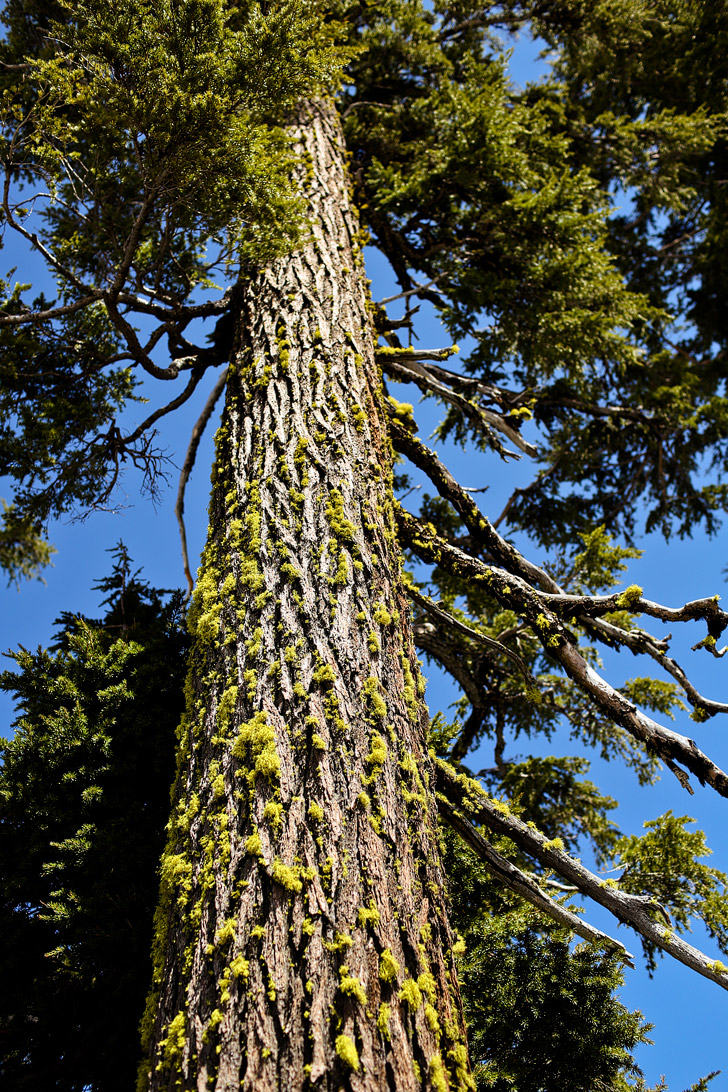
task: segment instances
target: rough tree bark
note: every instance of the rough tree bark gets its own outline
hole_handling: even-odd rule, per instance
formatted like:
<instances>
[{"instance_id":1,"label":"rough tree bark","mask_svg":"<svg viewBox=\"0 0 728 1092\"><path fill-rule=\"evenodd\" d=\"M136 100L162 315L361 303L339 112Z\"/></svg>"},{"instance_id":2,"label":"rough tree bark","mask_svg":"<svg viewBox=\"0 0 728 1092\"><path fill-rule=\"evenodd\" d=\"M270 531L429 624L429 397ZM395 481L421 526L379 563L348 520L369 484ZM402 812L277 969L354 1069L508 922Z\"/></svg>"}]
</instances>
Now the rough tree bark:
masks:
<instances>
[{"instance_id":1,"label":"rough tree bark","mask_svg":"<svg viewBox=\"0 0 728 1092\"><path fill-rule=\"evenodd\" d=\"M310 166L307 187L312 238L302 249L255 275L243 287L238 337L217 446L208 541L190 616L194 642L186 718L180 732L180 762L157 921L155 985L145 1019L147 1055L140 1084L147 1089L267 1089L438 1090L471 1087L445 901L421 681L408 623L392 515L391 454L355 214L350 204L342 138L333 107L320 103L306 108L296 124L296 138Z\"/></svg>"}]
</instances>

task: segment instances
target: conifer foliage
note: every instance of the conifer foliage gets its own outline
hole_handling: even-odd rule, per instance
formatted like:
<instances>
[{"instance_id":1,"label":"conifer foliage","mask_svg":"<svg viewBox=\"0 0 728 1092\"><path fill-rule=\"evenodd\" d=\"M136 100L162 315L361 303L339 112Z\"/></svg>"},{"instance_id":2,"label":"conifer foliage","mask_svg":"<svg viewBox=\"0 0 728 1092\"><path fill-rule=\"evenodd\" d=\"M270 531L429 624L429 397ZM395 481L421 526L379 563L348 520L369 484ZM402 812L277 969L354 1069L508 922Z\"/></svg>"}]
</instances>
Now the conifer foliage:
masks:
<instances>
[{"instance_id":1,"label":"conifer foliage","mask_svg":"<svg viewBox=\"0 0 728 1092\"><path fill-rule=\"evenodd\" d=\"M174 752L174 732L182 711L186 646L181 595L155 591L134 573L124 547L117 547L112 574L96 586L105 596L103 618L94 620L66 614L58 620L58 636L52 649L16 652L16 670L2 673L0 686L16 698L19 713L14 738L3 744L0 777L0 851L3 991L0 1000L0 1082L5 1089L128 1088L135 1075L139 1018L148 986L151 925L157 893L157 868L168 811Z\"/></svg>"}]
</instances>

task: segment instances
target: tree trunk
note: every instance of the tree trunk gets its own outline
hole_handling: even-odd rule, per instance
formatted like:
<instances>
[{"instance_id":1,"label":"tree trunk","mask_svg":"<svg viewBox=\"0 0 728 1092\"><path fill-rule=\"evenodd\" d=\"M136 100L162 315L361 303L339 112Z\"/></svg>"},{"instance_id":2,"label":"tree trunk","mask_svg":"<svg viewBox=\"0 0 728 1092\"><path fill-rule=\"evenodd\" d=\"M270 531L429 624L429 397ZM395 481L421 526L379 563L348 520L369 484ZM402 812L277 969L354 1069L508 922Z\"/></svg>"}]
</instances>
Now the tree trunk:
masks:
<instances>
[{"instance_id":1,"label":"tree trunk","mask_svg":"<svg viewBox=\"0 0 728 1092\"><path fill-rule=\"evenodd\" d=\"M162 895L157 917L155 982L145 1021L147 1055L140 1086L151 1089L286 1090L304 1089L409 1090L471 1087L443 884L421 682L408 623L392 516L390 444L367 299L356 216L350 204L341 133L333 107L317 103L302 113L295 134L307 163L311 238L303 248L265 269L245 284L213 479L209 536L190 616L194 645L169 842L162 864Z\"/></svg>"}]
</instances>

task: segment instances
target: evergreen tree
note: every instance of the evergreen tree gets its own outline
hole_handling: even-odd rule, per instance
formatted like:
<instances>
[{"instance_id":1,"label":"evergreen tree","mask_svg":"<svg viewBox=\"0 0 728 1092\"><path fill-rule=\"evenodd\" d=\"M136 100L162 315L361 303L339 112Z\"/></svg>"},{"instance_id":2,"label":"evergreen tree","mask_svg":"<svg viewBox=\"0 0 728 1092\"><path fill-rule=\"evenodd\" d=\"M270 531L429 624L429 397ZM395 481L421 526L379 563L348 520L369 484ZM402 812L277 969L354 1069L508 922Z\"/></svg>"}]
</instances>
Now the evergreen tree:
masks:
<instances>
[{"instance_id":1,"label":"evergreen tree","mask_svg":"<svg viewBox=\"0 0 728 1092\"><path fill-rule=\"evenodd\" d=\"M62 615L54 649L16 653L17 670L2 673L0 687L16 696L20 713L14 738L3 744L0 777L0 874L3 878L0 911L3 935L0 1008L0 1083L4 1089L129 1088L136 1073L139 1014L148 988L151 927L158 887L157 865L163 846L174 760L174 732L182 711L186 645L181 595L156 592L132 573L125 549L118 547L112 575L96 587L106 593L104 618L98 620Z\"/></svg>"},{"instance_id":2,"label":"evergreen tree","mask_svg":"<svg viewBox=\"0 0 728 1092\"><path fill-rule=\"evenodd\" d=\"M156 927L154 981L146 1012L140 1088L472 1088L436 820L438 813L503 885L610 956L568 955L562 933L538 942L515 916L507 965L570 966L575 996L605 1010L622 947L547 894L551 871L634 926L649 951L667 951L725 989L728 973L673 931L697 913L725 948L724 874L698 864L704 843L668 813L641 840L621 839L606 817L610 806L572 759L506 761L509 734L552 732L559 721L648 780L660 759L686 788L692 776L728 796L728 778L694 742L659 723L685 698L698 722L728 708L698 693L661 639L637 625L637 617L706 624L700 648L715 655L728 619L713 597L667 609L632 587L612 594L625 555L610 536L635 532L641 495L649 501L648 525L686 533L701 521L713 530L725 505L726 426L720 309L725 91L718 74L726 12L712 6L710 42L701 5L621 3L478 4L387 0L377 5L176 0L156 6L8 2L2 55L6 224L44 256L58 283L53 301L7 279L1 316L0 466L18 483L3 538L11 576L44 561L43 527L50 516L107 501L127 460L153 490L161 465L153 429L224 362L227 391L214 468L209 535L189 616L191 654ZM411 407L387 396L382 372L446 403L440 433L502 458L528 456L537 470L495 521L418 437ZM369 299L362 262L363 225L390 261L407 298L433 302L453 335L473 345L457 373L444 365L453 352L401 345L397 323ZM451 672L464 691L463 716L436 736L431 757L415 645ZM529 22L557 53L552 79L519 93L508 84L503 37ZM614 1009L613 1037L582 1053L581 1075L617 1088L640 1025ZM650 656L667 676L614 687L595 672L599 644ZM116 421L140 373L185 387L128 433ZM480 1014L470 993L485 1080L524 1081L499 1052L499 1024ZM409 512L394 497L393 450L428 476L438 494ZM495 742L487 792L456 765L487 735ZM581 840L606 864L622 858L631 867L612 888L571 855ZM527 559L496 529L504 521L553 553L548 571ZM629 191L635 215L609 219L615 186ZM198 320L208 320L207 345L192 342ZM402 574L400 549L416 566L416 579ZM716 472L708 486L699 474L707 458ZM605 984L589 988L579 962ZM221 272L231 287L211 296Z\"/></svg>"}]
</instances>

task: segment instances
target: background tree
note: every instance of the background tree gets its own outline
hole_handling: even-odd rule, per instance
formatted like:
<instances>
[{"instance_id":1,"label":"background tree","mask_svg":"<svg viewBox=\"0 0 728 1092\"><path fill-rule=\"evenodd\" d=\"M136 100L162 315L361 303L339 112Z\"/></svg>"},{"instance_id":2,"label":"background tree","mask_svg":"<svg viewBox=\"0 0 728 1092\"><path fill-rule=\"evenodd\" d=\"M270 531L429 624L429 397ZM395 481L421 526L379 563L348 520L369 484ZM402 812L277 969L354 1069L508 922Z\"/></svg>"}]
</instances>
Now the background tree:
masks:
<instances>
[{"instance_id":1,"label":"background tree","mask_svg":"<svg viewBox=\"0 0 728 1092\"><path fill-rule=\"evenodd\" d=\"M388 628L405 606L391 534L423 564L410 588L419 647L454 673L470 704L449 739L448 756L460 761L484 734L495 739L492 789L517 794L511 813L439 762L440 811L498 876L560 922L614 951L622 948L546 897L537 880L483 839L481 823L634 925L651 951L662 947L723 986L723 967L683 943L664 922L699 912L720 941L724 932L723 876L694 863L695 840L669 815L638 845L618 843L605 818L608 805L567 760L516 765L504 758L508 733L550 731L564 715L606 754L624 758L646 779L660 757L686 787L691 773L725 796L727 778L695 744L637 710L636 703L666 716L683 689L698 721L727 707L698 694L661 639L635 626L638 613L673 622L705 618L704 650L713 652L728 619L712 599L671 610L646 600L637 586L608 596L622 556L598 522L631 534L644 492L662 529L714 523L723 503L724 400L719 369L693 351L717 341L697 303L708 298L721 218L695 180L720 156L724 103L712 92L680 113L659 80L622 75L625 25L647 65L653 37L679 70L694 9L482 6L339 5L328 22L311 6L183 4L121 15L100 3L59 10L8 8L5 221L45 255L59 282L59 301L27 303L22 287L9 286L1 326L9 342L3 464L20 483L12 513L25 566L48 514L107 500L121 462L131 457L154 483L159 459L148 430L192 392L210 365L235 357L216 466L210 539L191 619L196 642L178 787L181 819L171 830L158 930L187 951L156 966L162 996L152 1081L166 1083L207 1065L228 1079L272 1080L275 1068L376 1087L389 1065L411 1083L414 1061L434 1087L467 1082L447 933L395 940L384 919L426 885L433 924L439 899L422 720L409 637ZM460 373L441 366L449 354L403 347L383 310L364 313L355 233L342 180L343 150L331 108L313 102L348 62L340 103L358 205L408 296L434 301L455 336L474 340ZM411 382L448 404L442 432L507 458L510 448L541 462L535 478L492 524L416 434L410 406L380 399L375 357L393 379ZM341 826L327 830L337 881L322 897L345 914L351 933L301 914L324 874L293 807L316 782L278 779L330 741L353 742L353 764L331 775ZM276 1024L299 986L255 916L272 905L317 966L342 1024L316 1030L314 1058L294 1031L295 1064L284 1060ZM432 874L408 865L407 894L369 903L347 871L347 838L382 834L382 818L391 823L372 850L392 876L391 846L416 843ZM553 81L519 95L508 86L496 31L511 31L528 19L560 51ZM131 365L165 381L190 372L186 390L126 435L116 424L116 408L133 394ZM596 677L594 644L649 654L669 679L636 679L620 692ZM387 437L437 488L415 514L391 505ZM592 839L602 860L659 861L631 871L611 890L565 852L577 837ZM234 1048L249 973L271 1019L243 1061ZM211 303L194 294L212 278L211 240L241 272L231 288ZM504 519L555 552L549 572L528 561L495 528ZM609 187L632 186L640 212L635 225L608 224ZM225 855L237 775L247 769L250 792ZM690 329L677 336L664 307L690 299ZM208 348L187 339L196 319L219 317ZM698 225L671 247L660 235L667 217L674 232L687 215ZM636 246L652 256L650 283L637 273ZM698 474L708 454L717 475L706 487ZM304 266L331 289L311 295ZM376 1032L362 997L380 1004ZM342 709L342 696L360 693L359 706ZM311 1018L301 993L295 1020ZM172 363L154 360L166 340ZM359 807L348 834L342 818Z\"/></svg>"},{"instance_id":2,"label":"background tree","mask_svg":"<svg viewBox=\"0 0 728 1092\"><path fill-rule=\"evenodd\" d=\"M106 596L101 621L67 615L58 620L58 640L53 650L16 653L17 672L4 671L0 685L16 697L20 714L14 738L3 745L0 778L0 871L2 875L3 991L0 1006L0 1080L4 1088L129 1088L136 1070L139 1014L148 988L150 936L174 759L174 732L182 712L186 646L181 593L162 593L148 587L132 570L124 547L118 547L111 576L96 585Z\"/></svg>"}]
</instances>

